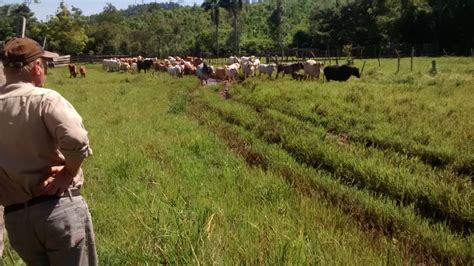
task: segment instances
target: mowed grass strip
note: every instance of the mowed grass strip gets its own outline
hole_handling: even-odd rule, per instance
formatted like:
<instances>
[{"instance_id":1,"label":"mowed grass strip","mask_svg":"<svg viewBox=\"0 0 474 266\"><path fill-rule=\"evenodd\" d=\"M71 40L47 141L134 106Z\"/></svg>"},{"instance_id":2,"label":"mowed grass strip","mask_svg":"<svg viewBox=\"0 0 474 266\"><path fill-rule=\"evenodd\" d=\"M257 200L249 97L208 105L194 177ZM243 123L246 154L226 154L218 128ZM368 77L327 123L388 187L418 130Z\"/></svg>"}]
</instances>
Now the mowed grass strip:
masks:
<instances>
[{"instance_id":1,"label":"mowed grass strip","mask_svg":"<svg viewBox=\"0 0 474 266\"><path fill-rule=\"evenodd\" d=\"M436 220L448 221L454 230L466 233L470 233L474 219L474 210L472 204L474 197L473 188L467 187L459 188L441 180L413 173L401 165L395 166L385 160L382 154L368 152L360 147L354 146L341 145L337 139L327 138L324 129L316 128L309 124L281 114L264 110L255 110L251 107L230 101L223 102L210 95L202 97L201 101L229 122L242 126L251 131L268 143L278 143L298 161L306 165L327 170L348 184L373 191L379 194L388 196L404 204L415 204L420 213Z\"/></svg>"},{"instance_id":2,"label":"mowed grass strip","mask_svg":"<svg viewBox=\"0 0 474 266\"><path fill-rule=\"evenodd\" d=\"M230 149L244 157L248 164L281 174L292 186L302 193L318 201L323 200L340 209L360 223L362 227L371 230L376 229L391 237L403 250L417 257L425 262L433 260L438 263L464 263L472 261L472 237L462 238L450 232L448 228L440 224L434 226L417 215L412 206L401 206L386 197L374 195L366 190L362 190L340 183L336 178L316 169L306 167L298 162L279 145L275 144L269 144L243 127L234 124L211 108L204 102L199 99L195 99L192 104L189 113L212 130L218 136L226 142Z\"/></svg>"},{"instance_id":3,"label":"mowed grass strip","mask_svg":"<svg viewBox=\"0 0 474 266\"><path fill-rule=\"evenodd\" d=\"M300 264L315 263L377 265L393 263L404 264L416 261L389 239L379 238L358 229L357 223L332 206L322 201L314 201L297 192L277 174L248 166L243 159L229 152L226 146L205 128L184 114L189 90L197 84L196 78L173 79L166 74L140 74L106 73L98 66L88 65L88 77L84 79L70 79L66 68L50 69L47 86L56 89L72 103L84 119L94 153L84 164L86 183L82 191L91 209L96 234L100 265L209 264ZM5 265L21 265L11 248L7 246Z\"/></svg>"},{"instance_id":4,"label":"mowed grass strip","mask_svg":"<svg viewBox=\"0 0 474 266\"><path fill-rule=\"evenodd\" d=\"M351 79L346 83L332 82L328 83L316 82L292 82L287 79L270 82L254 79L244 83L245 90L235 91L236 95L255 105L270 107L323 126L329 131L347 134L351 139L386 149L393 149L398 152L417 157L434 166L446 167L461 175L471 175L474 168L474 146L471 132L474 130L474 122L469 117L474 109L469 103L474 101L474 95L470 88L474 80L472 76L473 66L472 60L468 58L443 59L443 63L439 65L440 74L433 76L429 75L429 58L415 59L415 66L425 66L424 71L419 70L412 73L398 73L388 72L389 68L375 66L376 60L368 60L362 80Z\"/></svg>"}]
</instances>

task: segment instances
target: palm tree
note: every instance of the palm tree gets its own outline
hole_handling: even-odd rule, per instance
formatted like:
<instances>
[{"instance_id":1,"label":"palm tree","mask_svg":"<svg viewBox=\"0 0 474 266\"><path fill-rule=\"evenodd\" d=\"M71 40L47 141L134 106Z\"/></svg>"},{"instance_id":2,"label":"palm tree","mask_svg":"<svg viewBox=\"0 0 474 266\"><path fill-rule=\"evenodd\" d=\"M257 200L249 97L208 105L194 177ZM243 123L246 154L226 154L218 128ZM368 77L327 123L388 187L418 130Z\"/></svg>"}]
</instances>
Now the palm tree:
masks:
<instances>
[{"instance_id":1,"label":"palm tree","mask_svg":"<svg viewBox=\"0 0 474 266\"><path fill-rule=\"evenodd\" d=\"M220 0L205 0L202 4L202 8L206 11L210 11L211 13L211 20L215 26L215 41L216 57L219 57L219 41L218 43L219 38L218 31L220 19Z\"/></svg>"},{"instance_id":2,"label":"palm tree","mask_svg":"<svg viewBox=\"0 0 474 266\"><path fill-rule=\"evenodd\" d=\"M243 0L220 0L219 2L221 7L225 9L231 14L233 23L234 39L234 53L238 54L239 52L239 38L237 28L237 22L238 16L243 6Z\"/></svg>"}]
</instances>

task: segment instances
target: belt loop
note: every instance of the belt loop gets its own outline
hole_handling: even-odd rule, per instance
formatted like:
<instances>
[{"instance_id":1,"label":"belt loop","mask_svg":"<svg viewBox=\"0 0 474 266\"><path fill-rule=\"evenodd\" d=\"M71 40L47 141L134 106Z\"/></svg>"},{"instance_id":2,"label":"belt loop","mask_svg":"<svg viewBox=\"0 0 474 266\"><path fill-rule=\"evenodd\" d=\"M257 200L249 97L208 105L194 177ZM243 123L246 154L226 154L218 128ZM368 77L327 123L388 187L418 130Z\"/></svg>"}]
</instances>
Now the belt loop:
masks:
<instances>
[{"instance_id":1,"label":"belt loop","mask_svg":"<svg viewBox=\"0 0 474 266\"><path fill-rule=\"evenodd\" d=\"M68 188L67 192L71 201L73 201L72 193L71 192L71 188Z\"/></svg>"}]
</instances>

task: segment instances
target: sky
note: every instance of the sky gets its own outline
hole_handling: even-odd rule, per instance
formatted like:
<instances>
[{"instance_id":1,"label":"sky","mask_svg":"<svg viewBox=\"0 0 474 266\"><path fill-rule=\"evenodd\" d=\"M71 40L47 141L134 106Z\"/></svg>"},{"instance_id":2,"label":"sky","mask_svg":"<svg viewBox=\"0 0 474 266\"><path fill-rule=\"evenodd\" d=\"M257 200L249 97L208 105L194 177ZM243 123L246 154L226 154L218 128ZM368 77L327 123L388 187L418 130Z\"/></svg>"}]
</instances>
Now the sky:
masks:
<instances>
[{"instance_id":1,"label":"sky","mask_svg":"<svg viewBox=\"0 0 474 266\"><path fill-rule=\"evenodd\" d=\"M173 2L185 5L201 4L204 0L64 0L64 1L69 9L73 6L81 9L84 15L88 15L100 13L103 9L106 3L111 3L118 9L126 9L130 5L140 4L145 3L151 3L155 2L159 3L164 2ZM0 5L13 4L17 4L25 2L32 2L29 6L32 11L35 15L40 21L46 21L48 16L55 14L61 0L0 0Z\"/></svg>"}]
</instances>

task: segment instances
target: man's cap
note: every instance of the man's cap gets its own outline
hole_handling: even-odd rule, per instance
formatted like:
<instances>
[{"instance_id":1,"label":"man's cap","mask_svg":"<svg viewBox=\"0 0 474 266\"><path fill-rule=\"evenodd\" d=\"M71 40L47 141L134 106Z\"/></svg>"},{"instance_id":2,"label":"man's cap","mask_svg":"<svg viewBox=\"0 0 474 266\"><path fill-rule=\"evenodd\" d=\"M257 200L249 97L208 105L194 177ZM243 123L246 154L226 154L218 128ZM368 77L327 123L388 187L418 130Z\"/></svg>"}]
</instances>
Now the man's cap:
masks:
<instances>
[{"instance_id":1,"label":"man's cap","mask_svg":"<svg viewBox=\"0 0 474 266\"><path fill-rule=\"evenodd\" d=\"M16 67L20 68L27 65L32 62L41 57L46 58L53 58L58 56L57 54L50 52L46 51L41 47L39 43L29 38L13 38L6 42L4 46L3 50L0 55L3 61L4 66L9 67Z\"/></svg>"}]
</instances>

